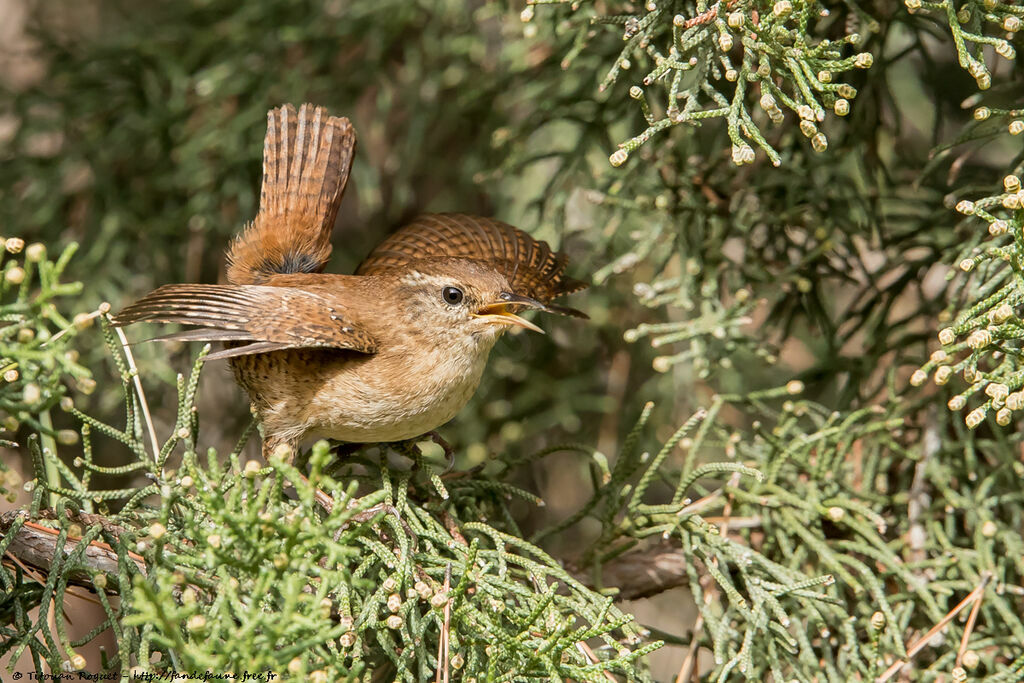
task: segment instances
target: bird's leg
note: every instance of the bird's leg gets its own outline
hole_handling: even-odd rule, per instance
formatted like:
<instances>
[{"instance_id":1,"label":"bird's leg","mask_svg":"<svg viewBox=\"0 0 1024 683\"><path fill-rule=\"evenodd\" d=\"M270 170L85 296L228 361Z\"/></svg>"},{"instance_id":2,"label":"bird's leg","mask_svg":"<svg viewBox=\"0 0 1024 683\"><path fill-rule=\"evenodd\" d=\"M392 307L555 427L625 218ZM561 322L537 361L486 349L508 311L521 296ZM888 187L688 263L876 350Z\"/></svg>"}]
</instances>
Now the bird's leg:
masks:
<instances>
[{"instance_id":1,"label":"bird's leg","mask_svg":"<svg viewBox=\"0 0 1024 683\"><path fill-rule=\"evenodd\" d=\"M426 434L434 443L442 447L448 465L446 469L446 472L450 471L454 464L454 450L451 446L435 429Z\"/></svg>"},{"instance_id":2,"label":"bird's leg","mask_svg":"<svg viewBox=\"0 0 1024 683\"><path fill-rule=\"evenodd\" d=\"M415 549L418 542L418 537L401 515L398 509L391 505L384 503L380 503L366 510L355 514L339 529L338 534L352 523L363 523L371 520L378 514L382 512L393 515L411 538ZM280 458L279 449L285 447L289 450L285 456L287 462L292 463L297 453L297 444L281 439L266 438L263 443L263 456L269 462L271 455L277 453ZM329 515L335 507L336 503L332 497L318 488L314 488L314 499ZM363 444L341 444L339 450L347 453L356 452ZM300 472L298 476L306 483L310 484L309 480Z\"/></svg>"},{"instance_id":3,"label":"bird's leg","mask_svg":"<svg viewBox=\"0 0 1024 683\"><path fill-rule=\"evenodd\" d=\"M362 523L372 520L377 515L382 512L393 515L412 540L415 547L419 537L406 521L402 517L398 509L391 505L384 503L380 503L351 516L351 521L342 526L347 527L351 522Z\"/></svg>"},{"instance_id":4,"label":"bird's leg","mask_svg":"<svg viewBox=\"0 0 1024 683\"><path fill-rule=\"evenodd\" d=\"M283 446L289 450L285 457L286 461L291 465L297 453L297 444L285 440L268 437L263 440L263 457L269 464L271 456L278 452ZM314 488L314 500L329 514L333 509L335 504L332 497L318 488ZM307 477L300 472L298 476L308 485L310 483Z\"/></svg>"},{"instance_id":5,"label":"bird's leg","mask_svg":"<svg viewBox=\"0 0 1024 683\"><path fill-rule=\"evenodd\" d=\"M446 465L442 475L446 475L452 471L455 465L454 450L450 444L442 437L438 431L434 430L424 434L443 449Z\"/></svg>"},{"instance_id":6,"label":"bird's leg","mask_svg":"<svg viewBox=\"0 0 1024 683\"><path fill-rule=\"evenodd\" d=\"M395 450L409 457L414 461L413 470L418 469L420 465L421 455L420 451L416 448L417 444L426 437L443 449L446 465L443 474L449 473L454 468L454 451L450 444L444 439L440 435L437 431L430 431L418 437L404 441L396 442L392 444Z\"/></svg>"},{"instance_id":7,"label":"bird's leg","mask_svg":"<svg viewBox=\"0 0 1024 683\"><path fill-rule=\"evenodd\" d=\"M340 459L351 455L357 452L362 448L364 444L358 443L340 442L332 443L331 452L336 459Z\"/></svg>"}]
</instances>

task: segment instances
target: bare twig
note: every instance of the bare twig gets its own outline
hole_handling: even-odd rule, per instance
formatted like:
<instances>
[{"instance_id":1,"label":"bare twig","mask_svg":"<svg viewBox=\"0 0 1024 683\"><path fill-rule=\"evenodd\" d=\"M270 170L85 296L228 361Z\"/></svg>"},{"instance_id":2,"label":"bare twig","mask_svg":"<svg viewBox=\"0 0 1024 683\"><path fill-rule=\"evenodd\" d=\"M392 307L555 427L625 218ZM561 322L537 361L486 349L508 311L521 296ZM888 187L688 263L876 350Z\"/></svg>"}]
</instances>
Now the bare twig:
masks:
<instances>
[{"instance_id":1,"label":"bare twig","mask_svg":"<svg viewBox=\"0 0 1024 683\"><path fill-rule=\"evenodd\" d=\"M685 583L685 568L689 560L677 546L661 542L642 547L623 554L602 565L601 570L602 585L619 588L618 600L634 600L652 596ZM577 579L586 585L594 587L595 581L588 570L569 567L571 571Z\"/></svg>"},{"instance_id":2,"label":"bare twig","mask_svg":"<svg viewBox=\"0 0 1024 683\"><path fill-rule=\"evenodd\" d=\"M41 348L45 348L50 344L55 342L70 332L72 329L109 312L111 306L105 301L99 308L79 318L76 315L76 323L70 325L59 331L41 344Z\"/></svg>"},{"instance_id":3,"label":"bare twig","mask_svg":"<svg viewBox=\"0 0 1024 683\"><path fill-rule=\"evenodd\" d=\"M704 620L702 614L699 614L694 624L691 642L685 657L675 680L675 683L685 683L690 680L694 672L697 660L698 644L703 628ZM705 597L705 606L709 605L712 593L708 592Z\"/></svg>"},{"instance_id":4,"label":"bare twig","mask_svg":"<svg viewBox=\"0 0 1024 683\"><path fill-rule=\"evenodd\" d=\"M469 546L469 543L461 533L455 520L447 511L443 510L440 513L440 518L446 529L449 533L456 541L465 546Z\"/></svg>"},{"instance_id":5,"label":"bare twig","mask_svg":"<svg viewBox=\"0 0 1024 683\"><path fill-rule=\"evenodd\" d=\"M717 489L710 494L688 504L679 511L678 515L680 516L699 513L706 509L710 508L717 503L720 504L723 493L721 489Z\"/></svg>"},{"instance_id":6,"label":"bare twig","mask_svg":"<svg viewBox=\"0 0 1024 683\"><path fill-rule=\"evenodd\" d=\"M956 666L961 666L964 655L968 648L968 643L976 622L981 606L984 595L982 591L975 601L968 618L962 637L956 660Z\"/></svg>"},{"instance_id":7,"label":"bare twig","mask_svg":"<svg viewBox=\"0 0 1024 683\"><path fill-rule=\"evenodd\" d=\"M450 597L446 602L444 608L444 620L440 634L438 646L438 666L435 678L435 683L449 683L449 642L451 607ZM446 596L450 590L451 566L449 563L446 568L443 590Z\"/></svg>"},{"instance_id":8,"label":"bare twig","mask_svg":"<svg viewBox=\"0 0 1024 683\"><path fill-rule=\"evenodd\" d=\"M699 650L699 641L704 623L703 614L700 613L695 621L690 645L676 678L676 683L686 683L696 672L697 657ZM728 536L733 499L731 494L726 498L719 526L722 538ZM707 609L718 594L717 584L712 580L704 592L704 608ZM726 487L733 488L738 487L740 480L740 473L734 471ZM717 565L717 557L711 560Z\"/></svg>"},{"instance_id":9,"label":"bare twig","mask_svg":"<svg viewBox=\"0 0 1024 683\"><path fill-rule=\"evenodd\" d=\"M158 460L160 449L148 404L137 368L126 337L123 331L119 326L113 328L119 339L129 368L133 377L133 381L150 438L154 461Z\"/></svg>"},{"instance_id":10,"label":"bare twig","mask_svg":"<svg viewBox=\"0 0 1024 683\"><path fill-rule=\"evenodd\" d=\"M856 439L852 444L850 452L850 459L852 459L852 465L851 484L853 489L858 492L862 491L863 479L863 447L861 439Z\"/></svg>"},{"instance_id":11,"label":"bare twig","mask_svg":"<svg viewBox=\"0 0 1024 683\"><path fill-rule=\"evenodd\" d=\"M754 516L736 517L730 517L714 516L704 517L704 521L713 524L726 524L733 529L740 529L757 528L762 525L762 519L760 515L752 515Z\"/></svg>"},{"instance_id":12,"label":"bare twig","mask_svg":"<svg viewBox=\"0 0 1024 683\"><path fill-rule=\"evenodd\" d=\"M583 655L589 664L595 664L599 661L592 649L584 642L582 641L576 643L578 649ZM615 681L617 680L614 675L607 671L602 672L607 680Z\"/></svg>"},{"instance_id":13,"label":"bare twig","mask_svg":"<svg viewBox=\"0 0 1024 683\"><path fill-rule=\"evenodd\" d=\"M945 628L948 623L967 606L980 601L985 589L992 577L991 573L985 572L979 585L970 593L925 634L912 644L907 647L907 657L896 662L892 665L880 676L876 679L876 683L883 683L891 678L919 652L920 652L935 635Z\"/></svg>"}]
</instances>

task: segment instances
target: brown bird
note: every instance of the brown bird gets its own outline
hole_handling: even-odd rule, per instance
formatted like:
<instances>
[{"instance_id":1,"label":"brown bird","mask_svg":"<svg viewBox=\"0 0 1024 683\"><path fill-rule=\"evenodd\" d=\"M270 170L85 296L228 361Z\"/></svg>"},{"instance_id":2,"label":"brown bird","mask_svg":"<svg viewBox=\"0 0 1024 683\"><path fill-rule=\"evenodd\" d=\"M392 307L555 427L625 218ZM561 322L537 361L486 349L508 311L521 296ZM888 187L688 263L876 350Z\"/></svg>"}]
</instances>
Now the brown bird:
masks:
<instances>
[{"instance_id":1,"label":"brown bird","mask_svg":"<svg viewBox=\"0 0 1024 683\"><path fill-rule=\"evenodd\" d=\"M583 289L586 284L564 276L568 258L514 227L495 220L459 214L424 215L397 231L373 250L352 275L322 274L331 251L330 237L349 173L357 137L348 119L328 116L322 107L288 105L269 111L259 212L228 249L227 285L184 284L163 286L117 314L114 325L151 321L198 326L160 339L225 342L226 348L208 355L207 360L228 358L238 382L248 393L263 428L265 456L286 444L293 454L303 437L316 435L353 443L394 442L422 436L454 417L475 392L491 348L503 332L513 326L542 331L516 314L526 308L584 317L579 311L551 304L551 299Z\"/></svg>"}]
</instances>

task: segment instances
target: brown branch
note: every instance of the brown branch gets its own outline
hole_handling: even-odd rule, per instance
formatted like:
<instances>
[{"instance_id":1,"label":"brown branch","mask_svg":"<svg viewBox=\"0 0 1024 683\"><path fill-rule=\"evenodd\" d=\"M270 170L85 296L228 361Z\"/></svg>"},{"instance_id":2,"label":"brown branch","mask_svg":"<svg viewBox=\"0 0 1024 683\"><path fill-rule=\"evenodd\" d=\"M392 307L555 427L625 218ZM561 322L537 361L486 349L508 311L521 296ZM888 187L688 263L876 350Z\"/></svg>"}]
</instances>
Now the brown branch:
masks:
<instances>
[{"instance_id":1,"label":"brown branch","mask_svg":"<svg viewBox=\"0 0 1024 683\"><path fill-rule=\"evenodd\" d=\"M15 510L0 514L0 537L6 537L17 520L24 519L23 523L10 540L5 553L15 562L32 567L42 572L49 572L57 549L58 530L31 521L26 510ZM91 541L85 550L79 566L70 569L69 581L95 590L94 577L98 574L106 575L109 589L116 590L118 574L118 553L109 544L99 541ZM86 526L99 524L116 536L124 529L97 515L79 514L74 519ZM81 542L80 538L67 537L61 552L65 558L73 552ZM143 557L128 551L128 556L142 573L147 574ZM53 518L52 513L41 513L40 518Z\"/></svg>"},{"instance_id":2,"label":"brown branch","mask_svg":"<svg viewBox=\"0 0 1024 683\"><path fill-rule=\"evenodd\" d=\"M620 600L634 600L652 596L685 584L687 580L685 569L689 560L677 545L659 540L630 551L607 562L601 568L601 586L618 587ZM27 510L15 510L0 515L0 538L5 537L18 518L25 519L8 546L6 555L14 561L43 572L50 571L57 543L58 530L29 520ZM73 583L94 589L93 578L98 572L106 575L110 590L117 591L118 552L103 541L92 541L86 550L80 566L71 570L69 580ZM85 528L99 524L109 533L116 537L127 530L98 515L69 513L69 519ZM587 586L596 587L596 583L586 569L567 563L569 572ZM468 545L450 515L443 513L442 520L455 538ZM147 573L144 557L128 551L128 556L143 574ZM68 537L64 546L65 556L75 550L80 542L80 538ZM758 525L760 520L756 518L735 519L736 526ZM52 511L41 511L39 519L55 519ZM372 509L373 514L379 513L380 509Z\"/></svg>"},{"instance_id":3,"label":"brown branch","mask_svg":"<svg viewBox=\"0 0 1024 683\"><path fill-rule=\"evenodd\" d=\"M981 606L984 594L982 592L975 601L969 614L966 626L965 626L955 663L957 667L962 666L963 658L968 649L969 640L974 628Z\"/></svg>"},{"instance_id":4,"label":"brown branch","mask_svg":"<svg viewBox=\"0 0 1024 683\"><path fill-rule=\"evenodd\" d=\"M659 542L623 554L603 564L601 568L601 584L605 587L616 587L619 591L617 598L621 600L633 600L649 597L686 583L685 567L688 561L679 547L663 542ZM580 582L592 588L596 588L594 579L586 569L570 565L568 569Z\"/></svg>"},{"instance_id":5,"label":"brown branch","mask_svg":"<svg viewBox=\"0 0 1024 683\"><path fill-rule=\"evenodd\" d=\"M576 643L578 649L590 665L596 664L600 661L591 648L584 641L580 641ZM617 681L618 679L608 671L604 669L603 674L606 679L612 681Z\"/></svg>"},{"instance_id":6,"label":"brown branch","mask_svg":"<svg viewBox=\"0 0 1024 683\"><path fill-rule=\"evenodd\" d=\"M444 606L444 618L439 636L437 661L438 665L435 678L435 683L449 683L449 666L450 662L449 653L449 643L451 608L451 599L447 599ZM450 589L451 571L451 564L449 563L446 568L444 585L442 590L444 595L447 596Z\"/></svg>"}]
</instances>

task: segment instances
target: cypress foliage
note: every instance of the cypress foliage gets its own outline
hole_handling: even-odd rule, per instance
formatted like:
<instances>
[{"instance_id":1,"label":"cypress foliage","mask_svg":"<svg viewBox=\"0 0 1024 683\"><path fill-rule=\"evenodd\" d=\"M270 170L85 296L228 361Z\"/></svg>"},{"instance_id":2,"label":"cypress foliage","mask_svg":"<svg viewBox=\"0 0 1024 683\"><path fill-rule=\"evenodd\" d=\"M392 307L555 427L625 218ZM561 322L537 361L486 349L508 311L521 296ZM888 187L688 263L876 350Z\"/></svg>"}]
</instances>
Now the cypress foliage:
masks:
<instances>
[{"instance_id":1,"label":"cypress foliage","mask_svg":"<svg viewBox=\"0 0 1024 683\"><path fill-rule=\"evenodd\" d=\"M0 148L0 222L5 237L0 288L0 399L6 448L20 443L31 477L22 485L11 449L0 464L0 493L29 493L22 508L0 516L0 652L37 671L266 672L312 680L894 680L1024 680L1024 472L1019 431L1024 392L1020 352L1024 235L1022 72L1015 58L1024 9L1000 0L825 5L800 0L478 3L463 0L326 3L194 1L135 8L100 0L69 30L38 6L29 27L45 78L0 93L0 113L15 124ZM424 446L371 446L340 458L325 441L314 446L302 468L252 459L254 426L235 428L243 408L201 403L202 352L186 377L184 353L126 345L105 322L105 312L158 283L217 279L225 240L255 211L264 111L282 102L310 100L353 117L361 143L336 241L339 270L356 263L383 233L422 209L489 213L563 246L594 285L583 298L592 322L557 321L546 340L512 337L498 347L480 395L444 432L458 452L454 471ZM107 618L77 641L47 611L74 585L91 591ZM633 618L627 598L664 602L676 586L690 596L694 616L657 629ZM85 661L84 647L107 628L118 644L99 661ZM313 503L313 485L341 502L327 515Z\"/></svg>"}]
</instances>

